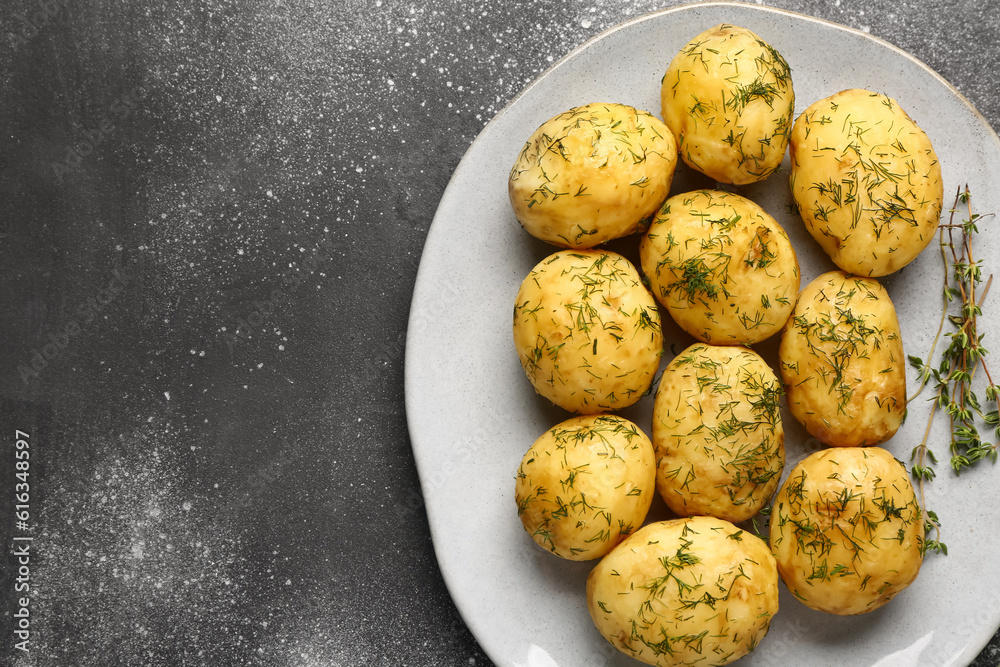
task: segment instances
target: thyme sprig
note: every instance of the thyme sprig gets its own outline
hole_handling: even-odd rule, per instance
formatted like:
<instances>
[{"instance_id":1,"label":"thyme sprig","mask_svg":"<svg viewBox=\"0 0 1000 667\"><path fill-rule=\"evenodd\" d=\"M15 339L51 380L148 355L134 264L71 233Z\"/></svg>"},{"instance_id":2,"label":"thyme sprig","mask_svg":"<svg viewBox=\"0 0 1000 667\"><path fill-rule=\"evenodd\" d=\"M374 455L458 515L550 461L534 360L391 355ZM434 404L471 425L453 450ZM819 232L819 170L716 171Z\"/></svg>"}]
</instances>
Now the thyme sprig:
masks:
<instances>
[{"instance_id":1,"label":"thyme sprig","mask_svg":"<svg viewBox=\"0 0 1000 667\"><path fill-rule=\"evenodd\" d=\"M947 554L947 548L940 540L940 523L936 515L926 509L924 486L936 476L933 466L938 460L928 443L934 416L941 410L948 416L950 436L950 466L957 475L986 458L996 463L1000 442L985 441L979 431L980 424L992 427L996 438L1000 440L1000 388L994 382L986 361L989 351L982 345L983 335L978 328L978 318L982 313L982 305L992 281L992 274L982 287L982 260L975 259L972 242L983 216L972 211L970 189L959 188L947 222L939 226L939 243L945 270L942 315L927 361L911 355L908 359L921 378L919 389L909 400L916 398L931 381L934 387L933 406L922 440L911 452L911 474L917 482L928 536L933 532L936 539L926 539L923 548ZM943 335L949 341L936 368L930 363L947 321L954 327ZM985 408L974 389L973 378L980 367L986 376ZM965 217L960 216L964 205Z\"/></svg>"}]
</instances>

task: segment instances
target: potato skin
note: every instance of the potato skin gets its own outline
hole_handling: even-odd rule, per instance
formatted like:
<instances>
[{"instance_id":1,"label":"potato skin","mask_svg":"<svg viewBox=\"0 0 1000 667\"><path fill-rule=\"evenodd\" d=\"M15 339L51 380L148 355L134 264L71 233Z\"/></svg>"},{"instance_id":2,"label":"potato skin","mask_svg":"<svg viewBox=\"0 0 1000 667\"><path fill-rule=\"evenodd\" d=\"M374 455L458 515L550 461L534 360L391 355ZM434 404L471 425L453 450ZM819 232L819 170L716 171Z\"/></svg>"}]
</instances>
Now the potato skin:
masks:
<instances>
[{"instance_id":1,"label":"potato skin","mask_svg":"<svg viewBox=\"0 0 1000 667\"><path fill-rule=\"evenodd\" d=\"M576 561L589 560L601 557L643 524L655 492L655 461L651 441L634 423L615 415L587 415L570 418L548 430L534 442L520 462L515 482L515 496L519 517L526 531L537 544L559 557Z\"/></svg>"},{"instance_id":2,"label":"potato skin","mask_svg":"<svg viewBox=\"0 0 1000 667\"><path fill-rule=\"evenodd\" d=\"M779 347L780 370L790 413L815 437L826 445L840 447L882 444L895 434L902 422L906 407L905 357L896 311L888 293L877 280L832 271L819 276L802 290L794 312L783 333Z\"/></svg>"},{"instance_id":3,"label":"potato skin","mask_svg":"<svg viewBox=\"0 0 1000 667\"><path fill-rule=\"evenodd\" d=\"M524 229L537 238L557 246L569 248L591 248L610 240L640 231L668 194L677 161L676 139L661 120L647 112L627 105L612 103L593 103L570 109L546 121L528 139L510 171L508 182L509 198L515 214Z\"/></svg>"},{"instance_id":4,"label":"potato skin","mask_svg":"<svg viewBox=\"0 0 1000 667\"><path fill-rule=\"evenodd\" d=\"M663 120L678 139L678 153L687 165L720 182L739 185L761 181L778 169L786 151L792 124L795 100L790 67L776 50L750 30L727 24L720 24L695 36L671 61L661 82L661 104Z\"/></svg>"},{"instance_id":5,"label":"potato skin","mask_svg":"<svg viewBox=\"0 0 1000 667\"><path fill-rule=\"evenodd\" d=\"M892 98L863 89L849 89L813 103L795 121L790 142L791 168L789 181L793 197L808 231L839 268L855 274L878 278L893 273L915 259L933 239L939 224L943 201L943 186L940 164L928 137Z\"/></svg>"},{"instance_id":6,"label":"potato skin","mask_svg":"<svg viewBox=\"0 0 1000 667\"><path fill-rule=\"evenodd\" d=\"M757 204L737 194L713 190L701 190L674 195L663 204L640 243L640 264L654 294L681 328L699 340L709 343L752 345L779 332L792 312L800 285L800 271L796 253L784 229Z\"/></svg>"},{"instance_id":7,"label":"potato skin","mask_svg":"<svg viewBox=\"0 0 1000 667\"><path fill-rule=\"evenodd\" d=\"M663 342L660 317L655 300L643 284L636 268L621 254L603 250L561 250L540 261L523 281L515 299L513 325L514 343L524 371L538 393L564 409L581 414L591 414L623 408L633 404L650 388L659 365Z\"/></svg>"},{"instance_id":8,"label":"potato skin","mask_svg":"<svg viewBox=\"0 0 1000 667\"><path fill-rule=\"evenodd\" d=\"M851 615L869 612L884 605L916 579L923 560L924 523L914 490L904 466L883 448L875 446L828 449L815 452L795 466L776 497L772 510L769 539L781 577L791 592L807 606L837 615Z\"/></svg>"},{"instance_id":9,"label":"potato skin","mask_svg":"<svg viewBox=\"0 0 1000 667\"><path fill-rule=\"evenodd\" d=\"M783 429L780 410L781 384L765 360L749 348L737 346L712 346L697 342L676 356L664 370L657 392L653 410L652 437L657 457L657 489L667 506L679 516L708 515L739 523L756 515L777 489L785 459Z\"/></svg>"},{"instance_id":10,"label":"potato skin","mask_svg":"<svg viewBox=\"0 0 1000 667\"><path fill-rule=\"evenodd\" d=\"M587 579L587 606L597 630L619 651L645 663L665 667L688 665L724 665L736 660L752 650L767 633L771 619L778 610L778 576L775 561L764 541L728 522L712 517L692 517L648 524L618 545L594 567Z\"/></svg>"}]
</instances>

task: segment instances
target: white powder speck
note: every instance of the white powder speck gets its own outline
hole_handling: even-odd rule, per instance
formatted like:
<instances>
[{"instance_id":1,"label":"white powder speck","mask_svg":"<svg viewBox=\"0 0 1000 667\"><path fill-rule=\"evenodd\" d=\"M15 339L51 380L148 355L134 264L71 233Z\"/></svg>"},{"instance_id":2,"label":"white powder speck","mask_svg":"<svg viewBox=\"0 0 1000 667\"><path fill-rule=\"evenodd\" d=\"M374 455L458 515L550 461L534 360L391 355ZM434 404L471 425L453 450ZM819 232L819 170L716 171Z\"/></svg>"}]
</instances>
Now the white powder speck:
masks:
<instances>
[{"instance_id":1,"label":"white powder speck","mask_svg":"<svg viewBox=\"0 0 1000 667\"><path fill-rule=\"evenodd\" d=\"M32 658L32 665L66 664L66 655L73 655L75 664L107 664L111 655L118 664L157 664L177 655L200 655L199 664L221 664L242 650L239 636L260 619L245 617L245 598L255 590L253 568L238 555L243 537L234 533L224 511L210 516L190 512L194 504L178 451L189 435L182 429L142 424L113 438L97 437L76 441L67 461L48 476L46 502L42 505L39 525L48 527L37 534L33 545L45 556L32 571L33 591ZM85 635L67 634L66 618L87 618L94 624ZM204 634L205 628L221 622L235 631L233 635ZM213 506L219 507L218 494L212 494Z\"/></svg>"}]
</instances>

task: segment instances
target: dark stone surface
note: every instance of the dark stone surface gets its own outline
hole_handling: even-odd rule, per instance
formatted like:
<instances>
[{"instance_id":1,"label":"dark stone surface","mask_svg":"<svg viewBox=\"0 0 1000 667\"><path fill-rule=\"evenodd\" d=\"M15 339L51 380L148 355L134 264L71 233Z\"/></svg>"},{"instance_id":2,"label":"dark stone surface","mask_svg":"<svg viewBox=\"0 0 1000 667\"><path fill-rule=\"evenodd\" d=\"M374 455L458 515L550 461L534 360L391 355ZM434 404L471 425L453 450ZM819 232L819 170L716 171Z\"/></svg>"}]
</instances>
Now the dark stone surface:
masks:
<instances>
[{"instance_id":1,"label":"dark stone surface","mask_svg":"<svg viewBox=\"0 0 1000 667\"><path fill-rule=\"evenodd\" d=\"M0 586L4 617L0 656L24 665L490 665L458 616L437 569L407 433L403 401L403 355L408 309L423 240L452 171L483 125L525 85L578 44L616 23L677 2L433 0L417 3L376 0L125 3L106 0L8 0L0 6L0 318L3 451L0 521L5 536L31 536L31 651L16 651L12 637L16 571L5 567ZM991 5L975 0L921 2L785 0L765 3L864 29L916 55L958 88L997 130L1000 24ZM27 530L14 525L14 429L30 433L30 516ZM974 664L993 667L1000 661L1000 642L996 638Z\"/></svg>"}]
</instances>

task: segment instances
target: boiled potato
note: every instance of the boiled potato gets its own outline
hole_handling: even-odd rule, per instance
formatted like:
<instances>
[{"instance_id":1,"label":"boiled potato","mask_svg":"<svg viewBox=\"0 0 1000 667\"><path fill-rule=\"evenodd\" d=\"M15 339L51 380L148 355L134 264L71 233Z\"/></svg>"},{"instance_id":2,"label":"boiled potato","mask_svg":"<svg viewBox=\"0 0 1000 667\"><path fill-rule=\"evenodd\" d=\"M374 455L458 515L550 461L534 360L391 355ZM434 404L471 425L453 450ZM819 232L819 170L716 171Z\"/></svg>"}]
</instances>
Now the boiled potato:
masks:
<instances>
[{"instance_id":1,"label":"boiled potato","mask_svg":"<svg viewBox=\"0 0 1000 667\"><path fill-rule=\"evenodd\" d=\"M720 24L698 35L682 48L669 65L661 82L661 102L664 121L677 138L679 154L687 165L720 182L732 184L747 184L762 180L778 169L786 152L794 111L794 95L789 65L777 51L750 30L727 24Z\"/></svg>"},{"instance_id":2,"label":"boiled potato","mask_svg":"<svg viewBox=\"0 0 1000 667\"><path fill-rule=\"evenodd\" d=\"M908 264L930 243L937 229L942 208L943 188L941 168L928 136L891 97L861 89L848 89L814 103L796 119L791 138L791 192L807 229L838 267L850 273L872 277L886 276Z\"/></svg>"},{"instance_id":3,"label":"boiled potato","mask_svg":"<svg viewBox=\"0 0 1000 667\"><path fill-rule=\"evenodd\" d=\"M769 539L781 578L792 593L809 607L839 615L853 615L871 611L884 605L916 579L923 560L924 523L914 490L904 466L883 448L875 446L826 449L814 453L795 466L776 497L772 510Z\"/></svg>"},{"instance_id":4,"label":"boiled potato","mask_svg":"<svg viewBox=\"0 0 1000 667\"><path fill-rule=\"evenodd\" d=\"M833 271L818 276L802 292L779 344L780 369L790 412L818 440L830 446L859 446L880 444L893 436L902 423L906 406L905 360L899 325L894 305L884 287L876 280Z\"/></svg>"},{"instance_id":5,"label":"boiled potato","mask_svg":"<svg viewBox=\"0 0 1000 667\"><path fill-rule=\"evenodd\" d=\"M515 484L515 496L519 517L526 531L537 544L560 557L576 561L600 558L643 524L655 492L655 462L651 441L634 423L615 415L588 415L571 418L550 429L537 439L524 456L518 469Z\"/></svg>"},{"instance_id":6,"label":"boiled potato","mask_svg":"<svg viewBox=\"0 0 1000 667\"><path fill-rule=\"evenodd\" d=\"M665 202L640 242L640 263L654 293L680 327L700 341L717 344L751 344L761 341L778 332L792 312L799 288L800 278L797 256L786 234L779 224L757 204L739 195L722 191L702 190L673 196Z\"/></svg>"},{"instance_id":7,"label":"boiled potato","mask_svg":"<svg viewBox=\"0 0 1000 667\"><path fill-rule=\"evenodd\" d=\"M636 402L651 386L662 352L661 322L655 299L643 285L638 271L626 258L614 252L599 250L561 250L539 262L521 284L514 305L513 338L522 367L537 392L564 409L582 414L592 414L626 407Z\"/></svg>"},{"instance_id":8,"label":"boiled potato","mask_svg":"<svg viewBox=\"0 0 1000 667\"><path fill-rule=\"evenodd\" d=\"M528 139L511 169L508 182L509 198L517 219L530 234L548 243L567 248L589 248L640 230L668 195L677 160L675 138L663 123L653 115L623 104L593 103L571 109L546 121Z\"/></svg>"},{"instance_id":9,"label":"boiled potato","mask_svg":"<svg viewBox=\"0 0 1000 667\"><path fill-rule=\"evenodd\" d=\"M696 343L677 355L664 370L656 395L653 411L652 436L657 458L657 489L668 507L680 516L709 515L737 523L755 516L776 491L784 464L784 434L780 411L781 384L768 364L754 351L740 346L714 346Z\"/></svg>"},{"instance_id":10,"label":"boiled potato","mask_svg":"<svg viewBox=\"0 0 1000 667\"><path fill-rule=\"evenodd\" d=\"M733 662L753 649L763 639L778 608L778 576L775 561L764 541L726 521L712 517L692 517L648 524L618 545L596 565L587 578L587 606L597 630L618 650L647 664L669 667L685 665L722 665Z\"/></svg>"}]
</instances>

